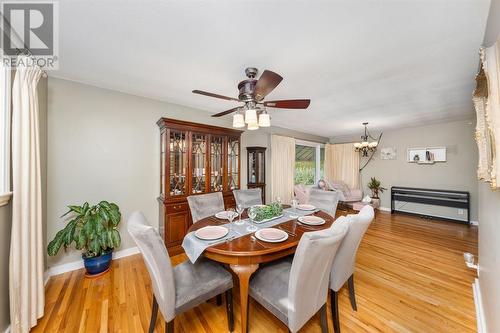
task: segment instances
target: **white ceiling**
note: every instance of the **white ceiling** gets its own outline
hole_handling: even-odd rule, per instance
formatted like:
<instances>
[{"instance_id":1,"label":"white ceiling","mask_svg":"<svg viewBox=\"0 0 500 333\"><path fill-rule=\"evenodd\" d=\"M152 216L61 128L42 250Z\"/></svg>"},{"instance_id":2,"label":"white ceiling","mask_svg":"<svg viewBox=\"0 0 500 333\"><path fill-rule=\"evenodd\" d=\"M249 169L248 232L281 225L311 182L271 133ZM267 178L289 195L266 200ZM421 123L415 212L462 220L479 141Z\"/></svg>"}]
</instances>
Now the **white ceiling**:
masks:
<instances>
[{"instance_id":1,"label":"white ceiling","mask_svg":"<svg viewBox=\"0 0 500 333\"><path fill-rule=\"evenodd\" d=\"M362 121L369 121L372 129L387 129L453 119L462 119L473 116L471 94L478 62L478 49L483 39L490 0L436 0L362 1L358 0L336 1L200 1L60 0L60 70L49 75L216 112L235 107L235 103L192 94L190 90L199 89L236 97L238 82L244 79L244 69L249 66L273 70L285 78L268 99L311 98L311 105L307 111L271 109L273 125L329 137L345 136L362 131Z\"/></svg>"}]
</instances>

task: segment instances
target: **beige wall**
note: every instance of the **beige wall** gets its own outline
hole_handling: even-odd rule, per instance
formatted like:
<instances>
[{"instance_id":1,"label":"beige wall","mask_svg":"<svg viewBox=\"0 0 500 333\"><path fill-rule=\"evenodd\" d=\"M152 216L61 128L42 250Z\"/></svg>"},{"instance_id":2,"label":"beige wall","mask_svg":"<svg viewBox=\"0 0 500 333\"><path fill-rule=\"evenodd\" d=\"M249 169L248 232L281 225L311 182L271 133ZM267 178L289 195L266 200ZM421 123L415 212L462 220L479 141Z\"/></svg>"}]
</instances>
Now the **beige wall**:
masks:
<instances>
[{"instance_id":1,"label":"beige wall","mask_svg":"<svg viewBox=\"0 0 500 333\"><path fill-rule=\"evenodd\" d=\"M473 138L474 124L472 120L468 120L417 127L411 127L393 131L385 131L380 142L379 150L375 153L374 158L362 172L362 184L365 195L372 193L366 186L371 177L375 177L381 181L383 186L389 189L381 195L381 206L390 208L390 186L405 186L425 188L469 191L471 196L471 220L477 220L477 181L475 175L475 170L477 163L477 150ZM408 147L435 147L437 146L447 146L447 162L428 165L420 165L413 163L408 163L406 156ZM455 209L437 208L427 207L426 213L438 215L453 216L459 218L464 217ZM397 160L380 160L380 151L381 147L395 147L397 152ZM367 159L362 159L362 166ZM406 209L411 207L406 205Z\"/></svg>"},{"instance_id":2,"label":"beige wall","mask_svg":"<svg viewBox=\"0 0 500 333\"><path fill-rule=\"evenodd\" d=\"M90 86L65 80L50 78L48 86L48 195L47 212L48 217L47 234L50 241L57 231L64 227L65 221L59 218L66 210L68 204L80 204L85 201L94 202L105 199L116 202L120 206L123 216L120 230L123 241L121 249L135 246L125 229L125 221L133 210L142 210L153 225L158 226L158 204L156 200L159 189L159 132L156 122L161 116L227 127L231 127L231 117L213 118L208 112ZM304 139L325 141L327 139L279 128L272 128L249 132L242 134L242 188L246 187L246 145L262 145L269 146L270 133L278 133ZM67 253L61 252L58 256L47 259L49 267L59 264L79 260L80 252L70 249Z\"/></svg>"},{"instance_id":3,"label":"beige wall","mask_svg":"<svg viewBox=\"0 0 500 333\"><path fill-rule=\"evenodd\" d=\"M479 265L480 269L479 278L481 294L483 303L484 315L488 332L500 332L500 227L500 190L494 191L490 190L488 185L480 181L478 190L479 194ZM492 0L485 37L484 45L489 46L493 44L500 34L500 0Z\"/></svg>"}]
</instances>

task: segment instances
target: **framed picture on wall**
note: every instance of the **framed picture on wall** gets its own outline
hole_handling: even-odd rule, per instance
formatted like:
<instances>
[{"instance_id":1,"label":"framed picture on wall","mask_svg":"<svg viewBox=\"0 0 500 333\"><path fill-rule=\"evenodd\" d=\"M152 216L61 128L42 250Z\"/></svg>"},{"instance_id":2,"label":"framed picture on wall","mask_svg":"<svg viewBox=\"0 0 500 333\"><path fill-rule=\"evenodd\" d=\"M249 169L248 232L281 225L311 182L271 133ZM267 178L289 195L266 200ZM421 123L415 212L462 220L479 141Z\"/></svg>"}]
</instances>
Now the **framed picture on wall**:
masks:
<instances>
[{"instance_id":1,"label":"framed picture on wall","mask_svg":"<svg viewBox=\"0 0 500 333\"><path fill-rule=\"evenodd\" d=\"M395 147L385 147L380 149L380 158L383 160L395 160L397 156Z\"/></svg>"}]
</instances>

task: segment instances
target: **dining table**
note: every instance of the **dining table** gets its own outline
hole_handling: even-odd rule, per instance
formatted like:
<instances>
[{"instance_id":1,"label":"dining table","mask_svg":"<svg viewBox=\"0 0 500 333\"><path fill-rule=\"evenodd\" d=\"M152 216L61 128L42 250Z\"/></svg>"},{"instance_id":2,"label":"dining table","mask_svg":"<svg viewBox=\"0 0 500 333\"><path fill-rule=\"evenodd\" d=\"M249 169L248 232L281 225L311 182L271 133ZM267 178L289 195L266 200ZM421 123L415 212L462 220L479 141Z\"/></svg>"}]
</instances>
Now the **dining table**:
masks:
<instances>
[{"instance_id":1,"label":"dining table","mask_svg":"<svg viewBox=\"0 0 500 333\"><path fill-rule=\"evenodd\" d=\"M303 234L307 232L322 230L330 227L334 221L334 217L320 210L315 210L308 215L314 215L323 218L326 223L314 226L301 224L297 219L292 217L281 223L273 226L273 228L281 229L288 234L288 238L284 241L275 243L262 241L256 238L253 233L215 244L206 248L202 255L209 259L229 266L236 276L238 280L240 299L241 321L241 332L246 333L248 329L248 316L249 284L252 274L257 271L259 265L277 260L286 257L295 253L298 244ZM191 225L187 233L203 228L201 227L224 225L229 222L224 219L220 219L213 216L209 216ZM242 218L247 218L246 210L242 215ZM284 209L289 207L284 205Z\"/></svg>"}]
</instances>

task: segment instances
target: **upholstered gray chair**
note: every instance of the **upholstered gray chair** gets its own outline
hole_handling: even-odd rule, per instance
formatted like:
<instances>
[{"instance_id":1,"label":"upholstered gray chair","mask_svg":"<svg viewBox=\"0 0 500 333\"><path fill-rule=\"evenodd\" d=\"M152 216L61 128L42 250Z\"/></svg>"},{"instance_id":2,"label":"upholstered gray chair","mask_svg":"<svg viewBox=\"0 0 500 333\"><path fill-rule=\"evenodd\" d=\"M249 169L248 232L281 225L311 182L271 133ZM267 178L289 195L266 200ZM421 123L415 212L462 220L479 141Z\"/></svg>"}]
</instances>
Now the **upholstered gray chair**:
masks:
<instances>
[{"instance_id":1,"label":"upholstered gray chair","mask_svg":"<svg viewBox=\"0 0 500 333\"><path fill-rule=\"evenodd\" d=\"M141 212L135 212L128 218L127 227L128 231L137 245L142 255L150 276L153 288L153 304L149 332L154 331L158 310L160 310L166 322L166 332L174 332L174 317L218 295L225 293L229 331L233 331L234 325L233 316L232 293L233 282L231 274L219 265L207 260L198 260L194 265L187 261L173 268L167 250L160 236L153 227L149 225Z\"/></svg>"},{"instance_id":2,"label":"upholstered gray chair","mask_svg":"<svg viewBox=\"0 0 500 333\"><path fill-rule=\"evenodd\" d=\"M340 329L338 307L338 292L343 285L348 281L350 299L353 310L357 311L354 288L354 280L355 262L357 250L365 233L374 217L374 209L370 206L366 204L357 215L347 215L349 229L345 237L340 245L334 258L330 278L331 300L331 306L335 333L340 333Z\"/></svg>"},{"instance_id":3,"label":"upholstered gray chair","mask_svg":"<svg viewBox=\"0 0 500 333\"><path fill-rule=\"evenodd\" d=\"M293 262L283 260L271 263L257 271L250 283L250 296L262 305L286 325L291 332L296 332L319 310L321 314L321 324L323 333L328 332L326 313L326 308L328 292L328 284L333 258L348 228L346 222L338 219L332 227L324 230L304 233L297 247Z\"/></svg>"},{"instance_id":4,"label":"upholstered gray chair","mask_svg":"<svg viewBox=\"0 0 500 333\"><path fill-rule=\"evenodd\" d=\"M262 192L261 188L251 188L253 189L239 190L233 190L233 193L235 198L236 204L240 204L244 207L242 208L247 208L252 206L254 205L258 205L262 204Z\"/></svg>"},{"instance_id":5,"label":"upholstered gray chair","mask_svg":"<svg viewBox=\"0 0 500 333\"><path fill-rule=\"evenodd\" d=\"M224 205L222 192L215 192L206 194L189 196L187 199L190 208L193 224L200 220L209 216L211 216L219 212L224 211Z\"/></svg>"},{"instance_id":6,"label":"upholstered gray chair","mask_svg":"<svg viewBox=\"0 0 500 333\"><path fill-rule=\"evenodd\" d=\"M337 191L327 191L319 189L311 189L309 194L308 203L314 205L319 209L327 213L333 217L335 217L338 203L339 199Z\"/></svg>"}]
</instances>

